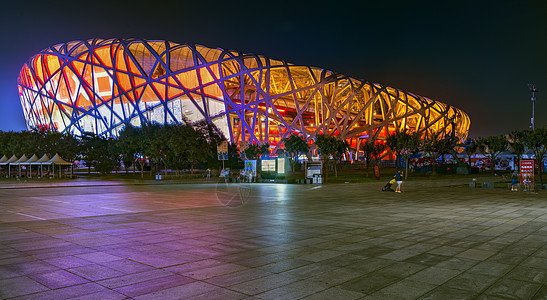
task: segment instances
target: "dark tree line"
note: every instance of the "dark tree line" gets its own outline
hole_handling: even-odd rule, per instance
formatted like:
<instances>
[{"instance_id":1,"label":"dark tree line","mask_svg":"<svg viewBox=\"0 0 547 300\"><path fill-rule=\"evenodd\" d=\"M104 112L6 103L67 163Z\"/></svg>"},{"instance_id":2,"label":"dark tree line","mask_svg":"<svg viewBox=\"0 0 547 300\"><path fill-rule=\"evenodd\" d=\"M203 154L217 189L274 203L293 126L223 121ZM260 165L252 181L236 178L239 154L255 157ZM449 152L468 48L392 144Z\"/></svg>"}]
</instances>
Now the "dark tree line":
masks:
<instances>
[{"instance_id":1,"label":"dark tree line","mask_svg":"<svg viewBox=\"0 0 547 300\"><path fill-rule=\"evenodd\" d=\"M67 161L84 160L88 166L102 173L109 173L123 165L144 172L145 164L149 164L152 172L170 169L174 170L202 168L217 168L220 163L217 156L217 145L225 139L219 130L213 125L204 121L193 125L187 123L162 125L155 123L147 123L138 128L127 124L117 138L100 136L90 133L77 137L70 134L44 130L34 130L18 132L8 132L0 131L0 155L10 156L14 153L17 157L47 154L51 157L57 153ZM469 139L464 143L460 143L453 133L421 140L418 134L406 131L397 131L389 136L385 143L372 141L363 143L362 147L367 161L367 177L369 160L376 161L386 155L387 146L395 156L397 161L404 157L407 163L411 154L422 152L428 153L435 163L437 157L450 154L457 159L456 150L463 150L469 158L471 164L471 155L480 152L487 156L493 164L498 156L505 151L510 151L517 155L519 161L525 151L532 151L540 165L539 178L542 183L542 159L547 153L547 127L512 132L509 134ZM337 173L337 164L348 150L349 146L346 141L334 136L322 134L316 137L314 142L327 168L330 163L334 163L335 176ZM310 147L303 137L298 135L291 135L283 139L286 154L290 158L294 170L296 159L300 154L309 154ZM269 148L267 144L250 146L244 151L248 159L256 159L269 154ZM224 164L228 167L242 167L241 157L237 145L229 144L229 158Z\"/></svg>"},{"instance_id":2,"label":"dark tree line","mask_svg":"<svg viewBox=\"0 0 547 300\"><path fill-rule=\"evenodd\" d=\"M51 157L56 153L66 160L70 161L81 160L85 161L88 167L105 174L109 173L123 165L134 170L138 169L142 175L147 162L153 172L170 169L176 170L189 169L193 172L196 167L209 168L216 168L219 164L217 153L217 145L225 139L215 126L206 122L202 122L194 125L187 124L170 124L162 125L155 123L147 123L140 127L128 125L121 130L118 137L107 137L90 133L85 133L79 137L52 131L42 131L36 130L17 132L6 132L0 131L0 155L10 156L14 154L19 157L24 154L29 156L33 154L40 155L47 154ZM236 144L229 146L230 156L226 166L242 164Z\"/></svg>"}]
</instances>

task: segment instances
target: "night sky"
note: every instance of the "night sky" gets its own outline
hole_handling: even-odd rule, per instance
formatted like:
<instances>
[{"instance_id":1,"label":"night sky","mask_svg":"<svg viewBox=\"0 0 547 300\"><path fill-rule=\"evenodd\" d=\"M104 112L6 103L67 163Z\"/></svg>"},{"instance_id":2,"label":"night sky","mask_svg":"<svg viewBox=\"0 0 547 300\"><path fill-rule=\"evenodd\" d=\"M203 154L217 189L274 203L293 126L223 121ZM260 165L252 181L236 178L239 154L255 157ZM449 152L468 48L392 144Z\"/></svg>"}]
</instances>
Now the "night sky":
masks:
<instances>
[{"instance_id":1,"label":"night sky","mask_svg":"<svg viewBox=\"0 0 547 300\"><path fill-rule=\"evenodd\" d=\"M25 123L17 91L17 77L23 64L42 49L56 44L93 38L136 38L168 40L179 43L192 43L262 55L296 64L323 68L354 77L394 87L454 106L466 112L471 118L470 137L494 135L529 128L532 111L531 94L526 84L534 82L539 90L535 106L536 127L547 126L547 1L339 1L259 1L251 2L223 1L84 1L23 1L4 2L0 12L0 31L2 39L0 50L0 130L26 130Z\"/></svg>"}]
</instances>

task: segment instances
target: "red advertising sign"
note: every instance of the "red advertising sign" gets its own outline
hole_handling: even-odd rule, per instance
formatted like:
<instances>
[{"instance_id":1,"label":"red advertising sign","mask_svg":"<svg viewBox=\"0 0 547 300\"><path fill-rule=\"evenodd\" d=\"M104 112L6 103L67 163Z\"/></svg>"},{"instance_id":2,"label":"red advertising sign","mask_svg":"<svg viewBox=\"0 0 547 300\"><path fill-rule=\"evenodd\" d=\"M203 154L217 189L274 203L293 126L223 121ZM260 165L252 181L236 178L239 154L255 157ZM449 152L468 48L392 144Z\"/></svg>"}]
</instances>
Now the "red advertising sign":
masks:
<instances>
[{"instance_id":1,"label":"red advertising sign","mask_svg":"<svg viewBox=\"0 0 547 300\"><path fill-rule=\"evenodd\" d=\"M534 160L521 160L520 163L521 183L526 186L527 185L533 185L534 179Z\"/></svg>"}]
</instances>

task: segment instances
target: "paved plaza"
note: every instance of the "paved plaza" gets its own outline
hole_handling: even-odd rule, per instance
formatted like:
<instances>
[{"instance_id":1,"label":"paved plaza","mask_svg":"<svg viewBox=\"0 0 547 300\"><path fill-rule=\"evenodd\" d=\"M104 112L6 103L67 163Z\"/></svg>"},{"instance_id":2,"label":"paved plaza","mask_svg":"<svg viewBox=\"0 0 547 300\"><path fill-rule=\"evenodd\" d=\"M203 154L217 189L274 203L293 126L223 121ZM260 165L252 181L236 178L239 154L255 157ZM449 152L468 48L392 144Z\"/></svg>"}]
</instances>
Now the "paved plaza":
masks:
<instances>
[{"instance_id":1,"label":"paved plaza","mask_svg":"<svg viewBox=\"0 0 547 300\"><path fill-rule=\"evenodd\" d=\"M81 180L43 184L0 182L0 298L9 299L333 299L547 299L547 191L543 190L536 193L512 192L506 189L471 189L465 182L452 180L406 182L403 194L379 191L385 182L321 185L271 184L158 184L134 184L130 182Z\"/></svg>"}]
</instances>

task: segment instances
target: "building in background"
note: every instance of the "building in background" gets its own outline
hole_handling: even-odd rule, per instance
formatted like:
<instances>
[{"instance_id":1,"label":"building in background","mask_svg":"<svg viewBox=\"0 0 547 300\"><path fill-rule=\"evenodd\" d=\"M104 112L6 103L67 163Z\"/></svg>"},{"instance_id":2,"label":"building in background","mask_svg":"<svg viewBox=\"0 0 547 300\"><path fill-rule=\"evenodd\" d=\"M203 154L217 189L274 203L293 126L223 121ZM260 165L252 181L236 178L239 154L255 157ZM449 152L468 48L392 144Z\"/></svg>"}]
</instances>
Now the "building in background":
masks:
<instances>
[{"instance_id":1,"label":"building in background","mask_svg":"<svg viewBox=\"0 0 547 300\"><path fill-rule=\"evenodd\" d=\"M215 124L229 141L240 144L269 143L272 153L283 146L281 140L290 134L301 134L310 142L319 133L329 133L347 139L355 154L363 140L382 140L397 129L406 129L420 133L424 138L454 134L464 142L467 136L470 123L469 117L459 109L424 97L379 84L357 79L320 68L298 65L257 55L221 49L213 49L198 45L179 44L167 41L128 39L94 39L60 44L45 49L28 60L20 71L18 85L21 102L28 127L53 129L78 135L86 131L115 137L127 123L138 127L145 122L171 123L207 121Z\"/></svg>"}]
</instances>

